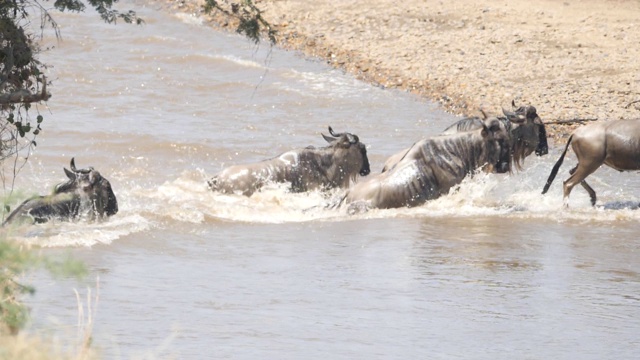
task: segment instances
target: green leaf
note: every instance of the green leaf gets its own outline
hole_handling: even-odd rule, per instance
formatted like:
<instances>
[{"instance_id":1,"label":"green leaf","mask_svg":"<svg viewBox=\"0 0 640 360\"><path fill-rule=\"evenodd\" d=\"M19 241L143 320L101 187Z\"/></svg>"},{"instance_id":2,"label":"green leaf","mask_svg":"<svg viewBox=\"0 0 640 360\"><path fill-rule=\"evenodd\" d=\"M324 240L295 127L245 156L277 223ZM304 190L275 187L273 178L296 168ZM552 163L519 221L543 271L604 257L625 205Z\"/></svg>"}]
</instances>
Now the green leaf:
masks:
<instances>
[{"instance_id":1,"label":"green leaf","mask_svg":"<svg viewBox=\"0 0 640 360\"><path fill-rule=\"evenodd\" d=\"M43 120L43 116L42 115L38 115L36 119L37 119L37 123L39 124L42 123Z\"/></svg>"}]
</instances>

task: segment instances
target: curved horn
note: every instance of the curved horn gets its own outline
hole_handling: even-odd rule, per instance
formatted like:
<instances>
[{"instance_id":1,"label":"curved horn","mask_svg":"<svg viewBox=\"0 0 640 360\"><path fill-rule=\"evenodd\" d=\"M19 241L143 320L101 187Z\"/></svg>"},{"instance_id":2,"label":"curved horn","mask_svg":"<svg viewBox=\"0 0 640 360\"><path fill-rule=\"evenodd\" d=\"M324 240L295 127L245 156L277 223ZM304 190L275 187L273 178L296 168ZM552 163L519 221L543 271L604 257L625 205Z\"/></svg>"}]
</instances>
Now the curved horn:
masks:
<instances>
[{"instance_id":1,"label":"curved horn","mask_svg":"<svg viewBox=\"0 0 640 360\"><path fill-rule=\"evenodd\" d=\"M330 134L335 137L339 137L344 134L342 133L335 133L332 128L330 125L328 128Z\"/></svg>"},{"instance_id":2,"label":"curved horn","mask_svg":"<svg viewBox=\"0 0 640 360\"><path fill-rule=\"evenodd\" d=\"M359 138L355 135L348 133L346 133L348 139L351 144L355 144L359 142Z\"/></svg>"},{"instance_id":3,"label":"curved horn","mask_svg":"<svg viewBox=\"0 0 640 360\"><path fill-rule=\"evenodd\" d=\"M510 117L515 117L518 115L515 112L507 110L504 108L502 108L502 111L505 116Z\"/></svg>"},{"instance_id":4,"label":"curved horn","mask_svg":"<svg viewBox=\"0 0 640 360\"><path fill-rule=\"evenodd\" d=\"M505 110L507 109L502 108L503 113L507 118L510 121L516 123L521 123L525 121L523 120L526 120L525 116L516 113L516 112Z\"/></svg>"},{"instance_id":5,"label":"curved horn","mask_svg":"<svg viewBox=\"0 0 640 360\"><path fill-rule=\"evenodd\" d=\"M516 109L517 107L515 103L515 101L516 100L512 99L512 103L511 103L513 108Z\"/></svg>"},{"instance_id":6,"label":"curved horn","mask_svg":"<svg viewBox=\"0 0 640 360\"><path fill-rule=\"evenodd\" d=\"M93 169L93 167L90 167L86 169L77 169L75 163L74 158L72 158L70 163L70 167L73 172L78 173L86 174L90 173Z\"/></svg>"},{"instance_id":7,"label":"curved horn","mask_svg":"<svg viewBox=\"0 0 640 360\"><path fill-rule=\"evenodd\" d=\"M64 168L63 168L66 175L70 180L75 181L77 177L77 172L75 171L69 171L68 169Z\"/></svg>"},{"instance_id":8,"label":"curved horn","mask_svg":"<svg viewBox=\"0 0 640 360\"><path fill-rule=\"evenodd\" d=\"M331 137L324 134L321 134L325 140L326 141L329 143L332 143L337 140L337 138Z\"/></svg>"}]
</instances>

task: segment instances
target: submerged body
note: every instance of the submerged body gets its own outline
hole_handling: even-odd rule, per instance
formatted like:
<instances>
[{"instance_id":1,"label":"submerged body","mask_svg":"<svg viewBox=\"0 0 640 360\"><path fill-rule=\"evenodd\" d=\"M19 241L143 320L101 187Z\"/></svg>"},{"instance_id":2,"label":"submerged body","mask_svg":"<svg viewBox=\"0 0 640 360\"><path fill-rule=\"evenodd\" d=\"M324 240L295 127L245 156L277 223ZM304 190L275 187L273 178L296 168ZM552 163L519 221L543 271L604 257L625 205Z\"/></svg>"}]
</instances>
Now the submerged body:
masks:
<instances>
[{"instance_id":1,"label":"submerged body","mask_svg":"<svg viewBox=\"0 0 640 360\"><path fill-rule=\"evenodd\" d=\"M108 180L102 177L100 173L91 167L84 169L76 169L73 157L70 164L72 170L63 169L69 180L56 186L52 194L44 196L37 196L26 200L20 205L8 216L3 225L15 223L43 223L53 219L64 221L74 220L85 217L91 220L103 218L114 215L119 211L116 197Z\"/></svg>"},{"instance_id":2,"label":"submerged body","mask_svg":"<svg viewBox=\"0 0 640 360\"><path fill-rule=\"evenodd\" d=\"M322 148L309 147L290 151L268 160L252 164L231 166L223 170L207 182L212 190L228 194L239 194L250 196L269 183L290 183L292 192L304 192L318 189L347 188L357 175L366 176L370 172L368 159L365 145L361 143L356 135L346 133L336 134L329 126L329 131L333 137L322 135L330 145Z\"/></svg>"},{"instance_id":3,"label":"submerged body","mask_svg":"<svg viewBox=\"0 0 640 360\"><path fill-rule=\"evenodd\" d=\"M570 145L577 157L578 164L570 170L570 177L563 183L563 198L567 206L570 193L575 185L580 184L589 193L592 206L597 202L596 193L585 180L591 174L597 170L603 164L620 171L640 170L640 120L616 120L612 121L590 124L576 129L569 139L561 156L554 166L543 190L542 195L547 192L555 177Z\"/></svg>"},{"instance_id":4,"label":"submerged body","mask_svg":"<svg viewBox=\"0 0 640 360\"><path fill-rule=\"evenodd\" d=\"M365 180L359 182L349 189L342 201L350 206L350 209L369 208L392 208L417 206L448 193L451 188L458 184L467 176L480 169L491 172L498 163L510 161L508 152L503 151L504 141L508 135L503 123L495 119L488 119L481 129L426 139L416 142L389 171L371 176Z\"/></svg>"}]
</instances>

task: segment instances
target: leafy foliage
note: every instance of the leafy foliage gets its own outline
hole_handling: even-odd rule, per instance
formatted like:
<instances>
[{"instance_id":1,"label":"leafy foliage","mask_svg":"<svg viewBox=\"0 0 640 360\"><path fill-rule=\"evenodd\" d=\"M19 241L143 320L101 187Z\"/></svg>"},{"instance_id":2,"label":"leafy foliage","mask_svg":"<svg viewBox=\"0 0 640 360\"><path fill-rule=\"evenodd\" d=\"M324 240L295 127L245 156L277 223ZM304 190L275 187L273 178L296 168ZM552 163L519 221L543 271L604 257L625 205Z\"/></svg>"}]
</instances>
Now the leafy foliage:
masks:
<instances>
[{"instance_id":1,"label":"leafy foliage","mask_svg":"<svg viewBox=\"0 0 640 360\"><path fill-rule=\"evenodd\" d=\"M47 91L47 80L44 75L44 70L48 67L36 58L40 50L38 44L39 36L33 33L33 19L40 20L40 35L46 26L54 29L56 36L60 36L59 27L42 3L53 2L53 8L60 11L83 12L86 7L85 2L94 8L106 23L115 23L119 20L129 23L141 24L143 21L132 11L122 13L112 8L118 0L0 0L0 164L12 156L17 161L19 154L26 150L26 159L32 147L36 145L35 139L41 131L44 118L35 105L36 116L34 121L31 115L32 105L47 101L51 96ZM34 288L23 284L18 280L27 270L40 267L45 268L54 274L80 274L84 272L83 265L72 260L56 261L39 256L27 249L5 239L0 239L0 335L17 333L27 320L28 310L20 301L21 296L34 293ZM2 172L2 181L6 180ZM14 165L14 181L16 172Z\"/></svg>"},{"instance_id":2,"label":"leafy foliage","mask_svg":"<svg viewBox=\"0 0 640 360\"><path fill-rule=\"evenodd\" d=\"M0 334L16 334L24 326L28 319L28 310L20 300L20 296L26 294L31 295L36 292L32 286L23 284L17 280L28 270L40 267L48 269L54 275L66 275L83 276L86 272L84 265L80 262L69 259L58 261L36 255L32 250L19 246L10 240L0 240L0 293Z\"/></svg>"},{"instance_id":3,"label":"leafy foliage","mask_svg":"<svg viewBox=\"0 0 640 360\"><path fill-rule=\"evenodd\" d=\"M36 144L35 139L42 129L43 115L35 108L37 114L35 122L31 117L32 104L47 101L51 95L46 91L47 81L43 74L47 66L38 61L37 55L40 51L38 44L39 36L29 32L33 26L32 19L41 19L40 28L51 26L59 37L59 28L54 19L43 5L43 1L35 0L0 0L0 162L25 151L27 155ZM96 9L101 18L108 23L116 23L118 19L128 23L142 24L143 20L137 17L134 11L122 13L112 8L118 0L85 0L89 5ZM53 7L60 11L82 12L86 7L85 2L78 0L53 0Z\"/></svg>"},{"instance_id":4,"label":"leafy foliage","mask_svg":"<svg viewBox=\"0 0 640 360\"><path fill-rule=\"evenodd\" d=\"M260 43L260 33L263 28L266 29L267 37L272 45L276 43L276 31L264 18L260 9L256 7L252 0L243 0L238 3L225 0L205 0L205 4L203 8L205 13L209 14L216 10L239 21L236 31L244 35L256 43Z\"/></svg>"}]
</instances>

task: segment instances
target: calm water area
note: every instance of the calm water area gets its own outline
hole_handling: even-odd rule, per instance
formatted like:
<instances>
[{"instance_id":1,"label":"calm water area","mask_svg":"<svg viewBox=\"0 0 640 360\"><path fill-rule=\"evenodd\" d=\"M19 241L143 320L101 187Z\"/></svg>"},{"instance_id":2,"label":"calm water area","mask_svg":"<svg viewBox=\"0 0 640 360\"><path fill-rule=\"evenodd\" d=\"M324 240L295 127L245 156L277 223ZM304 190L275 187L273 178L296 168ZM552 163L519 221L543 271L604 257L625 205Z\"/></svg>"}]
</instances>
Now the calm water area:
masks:
<instances>
[{"instance_id":1,"label":"calm water area","mask_svg":"<svg viewBox=\"0 0 640 360\"><path fill-rule=\"evenodd\" d=\"M142 26L101 24L96 14L54 14L63 32L61 42L46 30L41 61L52 65L48 71L53 98L38 109L46 116L38 146L15 185L19 195L45 194L65 178L63 170L74 156L78 167L93 166L112 182L121 211L104 223L55 223L12 229L12 236L50 256L69 255L86 263L90 274L83 280L53 278L46 272L35 272L26 278L38 291L27 299L34 319L28 331L44 332L73 347L78 329L77 289L87 314L87 297L92 297L93 346L107 359L637 359L640 354L640 217L640 176L602 168L589 178L600 199L593 209L585 192L576 186L568 210L562 206L561 184L576 159L571 153L548 194L539 194L563 144L552 143L549 156L528 158L521 173L480 175L464 181L455 192L418 208L374 211L354 216L316 206L328 201L321 193L293 194L278 186L248 197L213 194L206 187L206 180L225 166L262 160L295 148L323 145L328 126L357 134L367 146L373 173L381 170L384 159L421 138L435 135L457 119L434 104L401 92L371 86L315 60L262 44L258 46L237 35L218 32L190 15L158 10L158 6L123 0L121 9L135 8L147 23Z\"/></svg>"}]
</instances>

